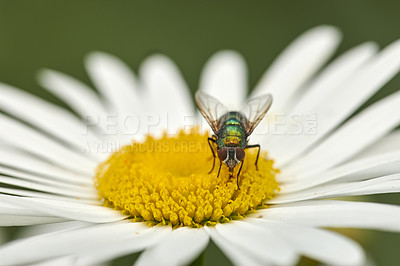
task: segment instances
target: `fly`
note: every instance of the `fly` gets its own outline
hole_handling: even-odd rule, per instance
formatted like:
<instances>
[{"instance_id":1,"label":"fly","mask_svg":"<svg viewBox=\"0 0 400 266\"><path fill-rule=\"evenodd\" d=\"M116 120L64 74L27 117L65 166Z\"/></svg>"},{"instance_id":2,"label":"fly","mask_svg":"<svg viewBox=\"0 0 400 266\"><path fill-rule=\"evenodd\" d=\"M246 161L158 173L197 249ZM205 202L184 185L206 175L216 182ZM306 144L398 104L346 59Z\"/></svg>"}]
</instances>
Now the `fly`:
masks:
<instances>
[{"instance_id":1,"label":"fly","mask_svg":"<svg viewBox=\"0 0 400 266\"><path fill-rule=\"evenodd\" d=\"M255 162L256 170L258 170L258 160L260 152L260 144L248 145L248 139L255 128L262 120L272 104L272 97L269 93L251 99L245 102L244 106L238 111L230 111L221 103L215 98L201 91L197 91L195 95L196 105L212 129L214 134L208 138L208 143L213 155L213 165L210 173L215 169L215 160L216 156L212 145L217 145L217 155L220 161L217 177L219 176L222 164L224 164L229 168L230 178L233 174L234 169L240 162L240 167L237 176L237 188L239 189L239 177L243 164L245 156L245 149L252 148L258 148L257 156Z\"/></svg>"}]
</instances>

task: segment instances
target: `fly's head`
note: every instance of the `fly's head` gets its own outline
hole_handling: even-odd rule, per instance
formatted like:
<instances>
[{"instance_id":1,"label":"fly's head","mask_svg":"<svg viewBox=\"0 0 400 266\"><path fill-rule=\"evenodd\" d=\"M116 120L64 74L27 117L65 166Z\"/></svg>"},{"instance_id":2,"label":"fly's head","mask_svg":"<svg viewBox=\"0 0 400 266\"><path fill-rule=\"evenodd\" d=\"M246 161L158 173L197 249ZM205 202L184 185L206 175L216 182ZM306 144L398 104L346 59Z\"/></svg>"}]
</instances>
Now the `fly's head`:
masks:
<instances>
[{"instance_id":1,"label":"fly's head","mask_svg":"<svg viewBox=\"0 0 400 266\"><path fill-rule=\"evenodd\" d=\"M222 162L229 168L229 172L232 173L237 164L238 164L243 161L245 157L245 152L243 151L245 150L240 147L223 147L218 150L218 156L221 161Z\"/></svg>"}]
</instances>

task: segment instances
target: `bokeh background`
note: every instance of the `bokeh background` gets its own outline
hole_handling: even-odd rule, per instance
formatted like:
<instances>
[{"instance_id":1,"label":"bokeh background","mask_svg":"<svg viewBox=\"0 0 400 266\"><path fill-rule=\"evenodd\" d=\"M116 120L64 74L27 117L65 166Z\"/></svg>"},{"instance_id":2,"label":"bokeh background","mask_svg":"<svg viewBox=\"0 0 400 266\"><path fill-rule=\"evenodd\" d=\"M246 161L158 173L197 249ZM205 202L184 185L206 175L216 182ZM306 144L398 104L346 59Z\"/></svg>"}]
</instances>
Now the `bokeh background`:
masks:
<instances>
[{"instance_id":1,"label":"bokeh background","mask_svg":"<svg viewBox=\"0 0 400 266\"><path fill-rule=\"evenodd\" d=\"M400 37L400 17L398 13L400 3L395 4L389 1L355 0L347 1L184 1L58 1L0 1L0 82L7 83L31 92L56 103L62 104L38 86L34 77L38 70L45 67L65 72L91 85L83 66L83 59L86 54L95 50L108 52L122 58L134 71L149 54L162 53L172 58L181 70L192 92L196 90L202 66L213 53L222 49L232 49L241 53L246 59L249 69L249 79L248 83L251 89L276 56L296 37L307 29L322 24L336 25L343 32L344 38L338 50L337 55L353 46L372 39L383 47ZM352 236L362 240L362 244L378 265L394 265L400 262L400 234L365 231L349 231ZM205 254L206 265L231 265L223 255L214 245L210 245ZM400 74L377 93L371 102L400 89ZM400 205L400 195L373 196L372 200ZM131 263L135 256L130 256L118 260L113 264ZM16 231L9 229L8 233L11 237ZM314 264L303 259L302 264Z\"/></svg>"}]
</instances>

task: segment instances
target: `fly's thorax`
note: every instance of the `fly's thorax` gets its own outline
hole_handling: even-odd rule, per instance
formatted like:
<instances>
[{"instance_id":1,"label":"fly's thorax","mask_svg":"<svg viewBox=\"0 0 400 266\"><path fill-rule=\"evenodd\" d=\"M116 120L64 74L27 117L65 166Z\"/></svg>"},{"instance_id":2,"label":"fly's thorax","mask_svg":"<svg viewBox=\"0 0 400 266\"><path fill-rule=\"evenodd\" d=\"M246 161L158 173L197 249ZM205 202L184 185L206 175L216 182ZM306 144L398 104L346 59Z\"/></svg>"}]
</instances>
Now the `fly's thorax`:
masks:
<instances>
[{"instance_id":1,"label":"fly's thorax","mask_svg":"<svg viewBox=\"0 0 400 266\"><path fill-rule=\"evenodd\" d=\"M217 143L219 148L224 147L240 147L244 149L247 143L246 138L245 132L242 126L241 125L227 124L226 125L222 127L219 133Z\"/></svg>"},{"instance_id":2,"label":"fly's thorax","mask_svg":"<svg viewBox=\"0 0 400 266\"><path fill-rule=\"evenodd\" d=\"M244 148L246 145L246 141L244 138L233 136L227 136L225 137L219 138L217 142L218 146L218 147L222 148L223 147L239 147Z\"/></svg>"}]
</instances>

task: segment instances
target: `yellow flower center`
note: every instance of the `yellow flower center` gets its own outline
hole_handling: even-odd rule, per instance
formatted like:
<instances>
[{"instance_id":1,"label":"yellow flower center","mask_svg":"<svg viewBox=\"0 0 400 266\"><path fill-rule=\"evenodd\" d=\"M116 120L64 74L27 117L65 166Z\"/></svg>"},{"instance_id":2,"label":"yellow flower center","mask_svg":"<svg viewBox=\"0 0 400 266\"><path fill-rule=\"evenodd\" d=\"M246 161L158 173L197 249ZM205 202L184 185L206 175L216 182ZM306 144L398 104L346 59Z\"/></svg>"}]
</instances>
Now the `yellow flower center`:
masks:
<instances>
[{"instance_id":1,"label":"yellow flower center","mask_svg":"<svg viewBox=\"0 0 400 266\"><path fill-rule=\"evenodd\" d=\"M198 129L192 129L190 133L181 132L175 136L169 136L165 134L162 138L157 140L150 136L142 143L133 143L116 152L106 161L99 166L95 178L95 184L105 205L119 210L137 220L147 221L151 224L162 223L170 223L174 226L192 226L213 225L219 222L225 222L242 217L247 214L265 206L263 202L267 199L271 199L279 188L274 176L279 171L273 168L273 161L264 159L267 155L262 151L258 163L258 172L255 166L256 150L246 149L246 155L239 178L239 190L237 187L236 178L240 165L236 166L233 176L230 175L227 167L223 164L218 178L219 159L216 157L216 166L213 172L208 174L212 166L213 160L212 154L207 142L208 134L200 134Z\"/></svg>"}]
</instances>

